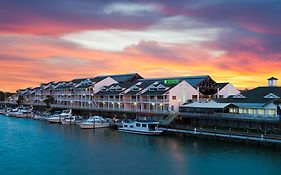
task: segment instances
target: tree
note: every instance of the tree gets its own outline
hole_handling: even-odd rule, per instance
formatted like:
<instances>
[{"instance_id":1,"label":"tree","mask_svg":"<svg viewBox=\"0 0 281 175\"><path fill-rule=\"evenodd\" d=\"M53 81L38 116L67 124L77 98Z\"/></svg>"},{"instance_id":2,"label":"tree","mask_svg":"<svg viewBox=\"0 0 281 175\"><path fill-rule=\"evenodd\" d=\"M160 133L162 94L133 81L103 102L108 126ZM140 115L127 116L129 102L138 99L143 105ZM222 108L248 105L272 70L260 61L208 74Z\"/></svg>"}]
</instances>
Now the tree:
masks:
<instances>
[{"instance_id":1,"label":"tree","mask_svg":"<svg viewBox=\"0 0 281 175\"><path fill-rule=\"evenodd\" d=\"M0 101L4 101L5 99L6 98L7 98L13 95L12 93L8 92L4 92L0 91Z\"/></svg>"},{"instance_id":2,"label":"tree","mask_svg":"<svg viewBox=\"0 0 281 175\"><path fill-rule=\"evenodd\" d=\"M275 99L273 103L275 104L277 108L276 107L277 111L277 115L281 116L279 115L281 115L281 110L280 106L281 102L281 98L276 98L278 99Z\"/></svg>"},{"instance_id":3,"label":"tree","mask_svg":"<svg viewBox=\"0 0 281 175\"><path fill-rule=\"evenodd\" d=\"M19 95L17 101L16 101L18 105L19 105L23 104L24 100L24 97L21 95Z\"/></svg>"},{"instance_id":4,"label":"tree","mask_svg":"<svg viewBox=\"0 0 281 175\"><path fill-rule=\"evenodd\" d=\"M43 101L47 106L47 108L48 108L52 107L50 106L54 101L54 97L49 95L48 95L46 99Z\"/></svg>"}]
</instances>

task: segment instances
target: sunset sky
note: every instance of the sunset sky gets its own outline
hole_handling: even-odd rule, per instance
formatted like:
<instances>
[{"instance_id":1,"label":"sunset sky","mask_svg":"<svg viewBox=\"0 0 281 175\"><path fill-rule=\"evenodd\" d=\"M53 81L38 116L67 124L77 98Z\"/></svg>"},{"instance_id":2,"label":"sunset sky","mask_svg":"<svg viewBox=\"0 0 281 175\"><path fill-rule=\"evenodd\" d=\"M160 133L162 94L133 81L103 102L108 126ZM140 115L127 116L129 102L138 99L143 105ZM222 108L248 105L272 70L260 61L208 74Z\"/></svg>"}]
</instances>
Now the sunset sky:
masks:
<instances>
[{"instance_id":1,"label":"sunset sky","mask_svg":"<svg viewBox=\"0 0 281 175\"><path fill-rule=\"evenodd\" d=\"M148 0L138 1L86 0L0 0L0 90L13 91L20 88L33 87L43 82L62 80L70 80L74 78L91 77L104 74L131 73L136 72L145 77L158 77L192 75L209 75L219 82L230 82L239 88L249 88L266 84L269 77L274 76L281 79L281 2L268 0L240 0L236 1L216 0L160 0L156 1Z\"/></svg>"}]
</instances>

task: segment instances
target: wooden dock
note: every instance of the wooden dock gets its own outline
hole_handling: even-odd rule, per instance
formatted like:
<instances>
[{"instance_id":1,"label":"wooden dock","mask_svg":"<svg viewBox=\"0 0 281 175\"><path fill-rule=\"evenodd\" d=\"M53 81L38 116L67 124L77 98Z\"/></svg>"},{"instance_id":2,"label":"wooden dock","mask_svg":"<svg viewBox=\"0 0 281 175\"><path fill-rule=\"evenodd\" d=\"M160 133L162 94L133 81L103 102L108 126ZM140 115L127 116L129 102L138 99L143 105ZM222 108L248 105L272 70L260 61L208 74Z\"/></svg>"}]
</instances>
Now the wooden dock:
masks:
<instances>
[{"instance_id":1,"label":"wooden dock","mask_svg":"<svg viewBox=\"0 0 281 175\"><path fill-rule=\"evenodd\" d=\"M195 136L204 136L216 138L221 139L227 140L226 139L232 140L236 140L250 142L255 142L273 144L277 144L281 146L281 136L280 138L267 136L262 134L263 135L257 135L240 133L240 134L229 132L230 133L224 132L218 132L202 130L199 129L199 130L195 128L194 130L188 129L182 129L164 128L159 128L165 132L176 133L189 134Z\"/></svg>"}]
</instances>

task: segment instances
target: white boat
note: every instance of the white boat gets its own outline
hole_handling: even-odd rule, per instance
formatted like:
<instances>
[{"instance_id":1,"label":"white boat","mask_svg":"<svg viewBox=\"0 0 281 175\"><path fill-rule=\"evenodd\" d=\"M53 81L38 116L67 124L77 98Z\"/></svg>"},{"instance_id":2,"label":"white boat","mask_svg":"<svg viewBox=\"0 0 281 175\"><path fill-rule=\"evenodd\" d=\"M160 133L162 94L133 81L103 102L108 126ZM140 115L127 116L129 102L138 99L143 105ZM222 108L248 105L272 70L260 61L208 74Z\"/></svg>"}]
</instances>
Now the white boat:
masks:
<instances>
[{"instance_id":1,"label":"white boat","mask_svg":"<svg viewBox=\"0 0 281 175\"><path fill-rule=\"evenodd\" d=\"M5 113L4 109L1 109L0 112L0 114L4 114Z\"/></svg>"},{"instance_id":2,"label":"white boat","mask_svg":"<svg viewBox=\"0 0 281 175\"><path fill-rule=\"evenodd\" d=\"M71 112L73 111L70 110L64 110L61 114L57 114L47 118L45 119L50 123L61 123L63 119L69 116L71 116Z\"/></svg>"},{"instance_id":3,"label":"white boat","mask_svg":"<svg viewBox=\"0 0 281 175\"><path fill-rule=\"evenodd\" d=\"M102 128L106 128L110 126L110 122L102 117L100 116L93 116L91 117L85 121L81 123L80 124L80 128L83 129L87 129Z\"/></svg>"},{"instance_id":4,"label":"white boat","mask_svg":"<svg viewBox=\"0 0 281 175\"><path fill-rule=\"evenodd\" d=\"M13 109L12 109L7 112L8 116L15 117L19 114L19 109L17 108Z\"/></svg>"},{"instance_id":5,"label":"white boat","mask_svg":"<svg viewBox=\"0 0 281 175\"><path fill-rule=\"evenodd\" d=\"M34 114L33 119L36 120L47 120L47 118L48 118L52 115L48 114L40 113L42 114L36 113L38 114Z\"/></svg>"},{"instance_id":6,"label":"white boat","mask_svg":"<svg viewBox=\"0 0 281 175\"><path fill-rule=\"evenodd\" d=\"M54 115L45 119L50 123L61 123L62 118L61 117L60 115Z\"/></svg>"},{"instance_id":7,"label":"white boat","mask_svg":"<svg viewBox=\"0 0 281 175\"><path fill-rule=\"evenodd\" d=\"M74 124L81 123L81 117L77 116L74 116L70 115L65 117L61 120L61 123L65 125Z\"/></svg>"},{"instance_id":8,"label":"white boat","mask_svg":"<svg viewBox=\"0 0 281 175\"><path fill-rule=\"evenodd\" d=\"M19 110L17 114L15 116L18 118L28 118L33 116L32 111L23 109L21 110Z\"/></svg>"},{"instance_id":9,"label":"white boat","mask_svg":"<svg viewBox=\"0 0 281 175\"><path fill-rule=\"evenodd\" d=\"M13 109L9 110L8 110L7 114L10 116L20 118L25 118L30 117L32 116L32 112L33 108L20 107L18 108Z\"/></svg>"},{"instance_id":10,"label":"white boat","mask_svg":"<svg viewBox=\"0 0 281 175\"><path fill-rule=\"evenodd\" d=\"M163 131L158 129L160 128L158 127L159 123L159 122L151 120L125 120L127 121L122 121L122 123L121 127L118 128L118 131L124 132L137 134L150 135L160 135Z\"/></svg>"}]
</instances>

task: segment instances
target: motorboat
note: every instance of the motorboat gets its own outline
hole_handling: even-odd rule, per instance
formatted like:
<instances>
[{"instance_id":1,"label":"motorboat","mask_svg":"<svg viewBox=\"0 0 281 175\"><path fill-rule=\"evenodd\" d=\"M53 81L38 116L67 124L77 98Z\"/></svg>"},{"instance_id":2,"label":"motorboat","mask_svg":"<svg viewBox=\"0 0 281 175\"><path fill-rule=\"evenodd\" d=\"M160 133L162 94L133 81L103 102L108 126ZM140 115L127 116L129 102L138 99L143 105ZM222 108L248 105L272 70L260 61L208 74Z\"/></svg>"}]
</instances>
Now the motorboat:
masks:
<instances>
[{"instance_id":1,"label":"motorboat","mask_svg":"<svg viewBox=\"0 0 281 175\"><path fill-rule=\"evenodd\" d=\"M32 108L22 107L24 106L12 109L8 109L7 112L8 115L14 117L20 118L24 118L31 117L32 116L32 112L33 108L31 107Z\"/></svg>"},{"instance_id":2,"label":"motorboat","mask_svg":"<svg viewBox=\"0 0 281 175\"><path fill-rule=\"evenodd\" d=\"M91 117L85 121L81 123L80 124L80 128L83 129L89 129L102 128L106 128L110 126L110 121L103 118L104 117L98 116L93 116Z\"/></svg>"},{"instance_id":3,"label":"motorboat","mask_svg":"<svg viewBox=\"0 0 281 175\"><path fill-rule=\"evenodd\" d=\"M65 117L61 120L61 123L65 125L74 124L81 123L81 117L79 116L74 116L70 115Z\"/></svg>"},{"instance_id":4,"label":"motorboat","mask_svg":"<svg viewBox=\"0 0 281 175\"><path fill-rule=\"evenodd\" d=\"M7 113L8 116L15 117L20 114L20 112L18 108L13 108L15 109L10 109Z\"/></svg>"},{"instance_id":5,"label":"motorboat","mask_svg":"<svg viewBox=\"0 0 281 175\"><path fill-rule=\"evenodd\" d=\"M63 110L61 114L57 114L53 115L50 117L46 118L46 120L50 123L61 123L64 118L71 116L72 110Z\"/></svg>"},{"instance_id":6,"label":"motorboat","mask_svg":"<svg viewBox=\"0 0 281 175\"><path fill-rule=\"evenodd\" d=\"M33 119L36 120L43 120L41 121L47 120L47 118L51 117L51 114L47 113L36 113L35 115L34 113Z\"/></svg>"},{"instance_id":7,"label":"motorboat","mask_svg":"<svg viewBox=\"0 0 281 175\"><path fill-rule=\"evenodd\" d=\"M61 123L62 117L59 115L53 115L51 116L46 118L46 120L50 123Z\"/></svg>"},{"instance_id":8,"label":"motorboat","mask_svg":"<svg viewBox=\"0 0 281 175\"><path fill-rule=\"evenodd\" d=\"M160 135L163 131L159 129L159 122L152 120L123 120L122 123L121 127L118 128L118 131L123 132L138 134L149 135Z\"/></svg>"}]
</instances>

